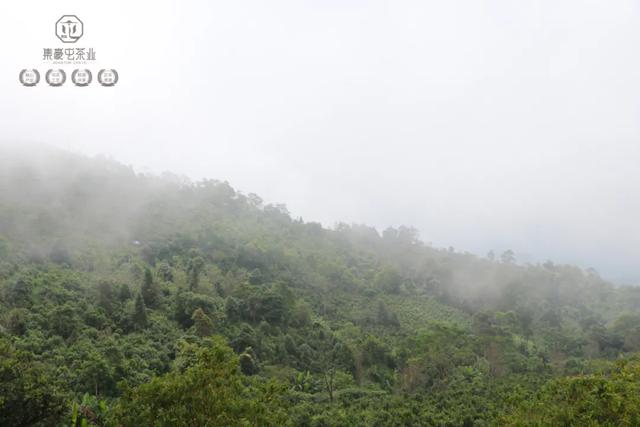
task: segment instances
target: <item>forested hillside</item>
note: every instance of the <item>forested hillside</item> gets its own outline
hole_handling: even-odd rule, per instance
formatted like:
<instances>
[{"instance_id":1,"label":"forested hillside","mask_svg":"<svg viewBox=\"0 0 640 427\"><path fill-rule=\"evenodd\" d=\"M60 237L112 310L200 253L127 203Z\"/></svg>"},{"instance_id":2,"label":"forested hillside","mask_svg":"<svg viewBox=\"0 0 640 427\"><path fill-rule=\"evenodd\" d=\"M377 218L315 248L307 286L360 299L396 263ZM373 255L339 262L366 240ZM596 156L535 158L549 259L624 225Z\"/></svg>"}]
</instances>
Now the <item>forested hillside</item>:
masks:
<instances>
[{"instance_id":1,"label":"forested hillside","mask_svg":"<svg viewBox=\"0 0 640 427\"><path fill-rule=\"evenodd\" d=\"M291 216L283 205L267 205L255 194L242 194L223 181L192 182L176 175L145 176L106 158L91 159L48 149L19 153L0 152L0 425L195 426L277 425L333 426L636 425L640 424L640 365L633 352L640 352L640 289L617 288L600 278L596 272L558 264L521 265L511 251L480 256L427 246L410 226L379 231L363 225L339 224L330 229Z\"/></svg>"}]
</instances>

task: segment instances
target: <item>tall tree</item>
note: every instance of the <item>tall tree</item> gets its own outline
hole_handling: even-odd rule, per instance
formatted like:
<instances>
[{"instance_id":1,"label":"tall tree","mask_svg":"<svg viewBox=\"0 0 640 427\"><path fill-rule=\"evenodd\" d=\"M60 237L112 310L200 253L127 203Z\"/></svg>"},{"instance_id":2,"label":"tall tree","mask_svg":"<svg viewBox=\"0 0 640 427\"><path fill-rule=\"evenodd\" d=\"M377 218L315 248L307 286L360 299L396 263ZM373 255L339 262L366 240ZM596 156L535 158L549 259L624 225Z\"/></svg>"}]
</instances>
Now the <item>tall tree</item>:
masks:
<instances>
[{"instance_id":1,"label":"tall tree","mask_svg":"<svg viewBox=\"0 0 640 427\"><path fill-rule=\"evenodd\" d=\"M98 299L99 305L107 311L107 312L111 310L114 298L113 287L112 283L108 281L101 281L98 285Z\"/></svg>"},{"instance_id":2,"label":"tall tree","mask_svg":"<svg viewBox=\"0 0 640 427\"><path fill-rule=\"evenodd\" d=\"M159 300L159 290L158 285L154 282L152 273L149 268L145 268L143 284L141 289L145 304L149 307L155 307Z\"/></svg>"},{"instance_id":3,"label":"tall tree","mask_svg":"<svg viewBox=\"0 0 640 427\"><path fill-rule=\"evenodd\" d=\"M197 308L192 315L192 319L194 323L194 327L196 335L202 337L210 336L213 332L214 326L212 321L201 308Z\"/></svg>"},{"instance_id":4,"label":"tall tree","mask_svg":"<svg viewBox=\"0 0 640 427\"><path fill-rule=\"evenodd\" d=\"M148 324L148 320L147 316L145 303L142 294L138 293L136 297L133 316L133 324L136 329L145 328Z\"/></svg>"},{"instance_id":5,"label":"tall tree","mask_svg":"<svg viewBox=\"0 0 640 427\"><path fill-rule=\"evenodd\" d=\"M189 260L188 266L187 268L189 289L192 291L198 288L199 282L199 277L202 270L205 264L203 258L200 256L195 256Z\"/></svg>"},{"instance_id":6,"label":"tall tree","mask_svg":"<svg viewBox=\"0 0 640 427\"><path fill-rule=\"evenodd\" d=\"M120 302L124 302L131 298L131 291L129 287L126 283L122 283L124 284L121 284L118 290L118 298Z\"/></svg>"}]
</instances>

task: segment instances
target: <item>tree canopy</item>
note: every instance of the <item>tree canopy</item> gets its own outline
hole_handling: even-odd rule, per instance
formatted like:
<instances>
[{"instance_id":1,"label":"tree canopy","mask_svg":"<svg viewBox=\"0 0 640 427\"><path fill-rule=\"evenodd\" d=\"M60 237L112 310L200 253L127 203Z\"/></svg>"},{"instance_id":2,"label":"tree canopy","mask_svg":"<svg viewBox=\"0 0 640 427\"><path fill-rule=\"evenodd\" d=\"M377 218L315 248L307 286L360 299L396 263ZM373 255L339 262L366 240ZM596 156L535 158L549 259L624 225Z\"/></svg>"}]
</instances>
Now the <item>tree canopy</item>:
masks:
<instances>
[{"instance_id":1,"label":"tree canopy","mask_svg":"<svg viewBox=\"0 0 640 427\"><path fill-rule=\"evenodd\" d=\"M0 363L0 425L93 425L97 426L172 425L291 425L302 426L387 425L463 426L510 425L638 425L638 355L640 348L640 289L615 287L593 272L555 263L522 264L511 250L485 257L425 245L412 227L389 228L381 233L369 226L340 224L330 229L292 217L283 205L266 205L258 196L239 193L227 183L209 180L194 183L168 175L161 177L141 175L118 163L55 152L45 166L0 156Z\"/></svg>"}]
</instances>

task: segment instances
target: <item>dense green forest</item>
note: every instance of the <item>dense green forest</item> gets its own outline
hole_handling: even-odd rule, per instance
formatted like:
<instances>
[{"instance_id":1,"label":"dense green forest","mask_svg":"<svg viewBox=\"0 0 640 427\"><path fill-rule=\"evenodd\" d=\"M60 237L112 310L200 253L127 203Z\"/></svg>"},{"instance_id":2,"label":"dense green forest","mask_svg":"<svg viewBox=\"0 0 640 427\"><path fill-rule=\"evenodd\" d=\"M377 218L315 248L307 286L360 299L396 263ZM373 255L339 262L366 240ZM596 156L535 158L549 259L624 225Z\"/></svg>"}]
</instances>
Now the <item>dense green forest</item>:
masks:
<instances>
[{"instance_id":1,"label":"dense green forest","mask_svg":"<svg viewBox=\"0 0 640 427\"><path fill-rule=\"evenodd\" d=\"M425 245L411 227L388 228L381 233L364 225L338 224L330 229L291 216L283 205L266 204L256 195L237 192L227 182L209 181L194 182L175 175L148 176L105 158L87 158L44 148L26 154L3 152L0 162L0 426L261 426L265 425L340 426L640 425L640 339L640 288L616 288L593 271L557 264L522 265L511 250L482 256Z\"/></svg>"}]
</instances>

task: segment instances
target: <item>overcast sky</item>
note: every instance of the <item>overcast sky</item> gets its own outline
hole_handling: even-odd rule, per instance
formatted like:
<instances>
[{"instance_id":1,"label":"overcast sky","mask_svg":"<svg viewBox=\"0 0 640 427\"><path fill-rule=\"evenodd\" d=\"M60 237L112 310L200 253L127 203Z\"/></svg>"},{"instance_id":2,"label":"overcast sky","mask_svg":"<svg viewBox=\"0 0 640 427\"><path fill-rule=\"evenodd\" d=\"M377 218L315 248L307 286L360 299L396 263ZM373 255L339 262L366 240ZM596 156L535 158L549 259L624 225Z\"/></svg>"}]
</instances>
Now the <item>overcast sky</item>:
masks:
<instances>
[{"instance_id":1,"label":"overcast sky","mask_svg":"<svg viewBox=\"0 0 640 427\"><path fill-rule=\"evenodd\" d=\"M197 178L225 179L242 191L259 193L266 201L286 203L293 215L330 226L339 221L365 223L381 228L404 224L417 226L426 242L484 255L489 250L513 249L525 261L555 260L595 268L606 277L628 282L640 279L640 1L408 1L320 0L278 1L42 1L0 2L0 139L9 143L40 142L87 154L106 154L141 171L156 172L167 170ZM42 48L64 47L54 35L54 23L64 14L75 14L85 23L85 34L76 47L95 48L98 60L89 69L116 68L121 78L114 88L39 85L28 89L17 81L22 68L49 69L42 59ZM63 66L69 74L76 67Z\"/></svg>"}]
</instances>

